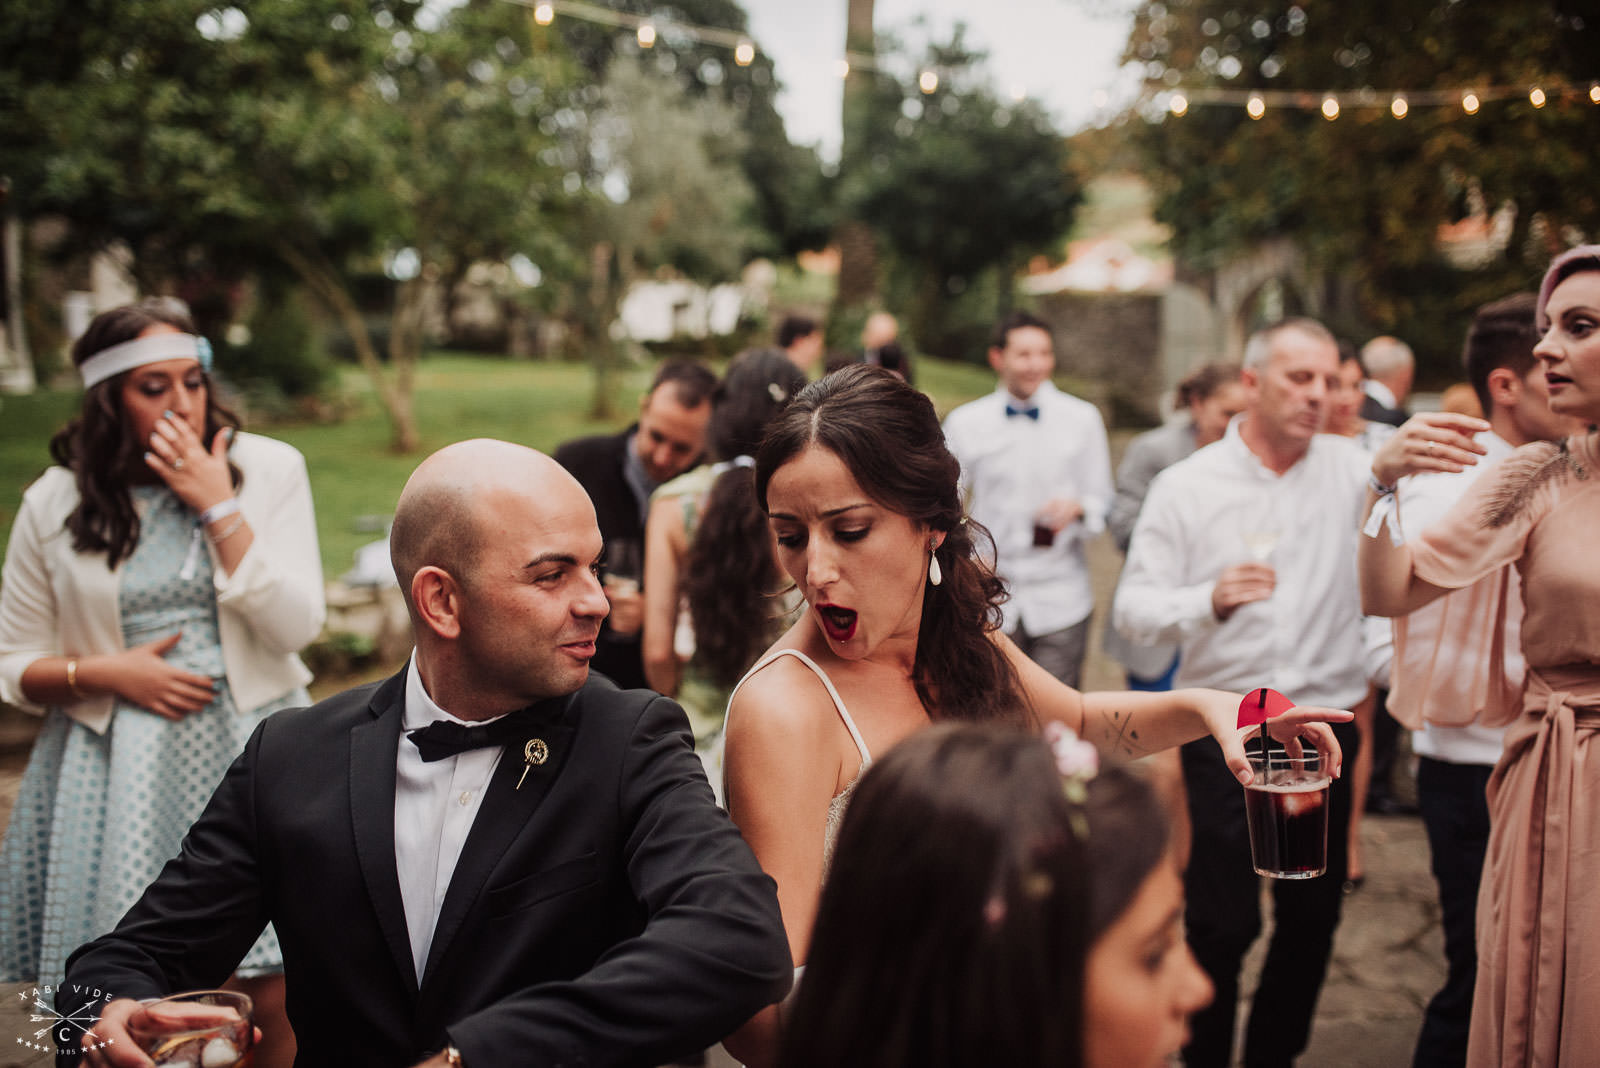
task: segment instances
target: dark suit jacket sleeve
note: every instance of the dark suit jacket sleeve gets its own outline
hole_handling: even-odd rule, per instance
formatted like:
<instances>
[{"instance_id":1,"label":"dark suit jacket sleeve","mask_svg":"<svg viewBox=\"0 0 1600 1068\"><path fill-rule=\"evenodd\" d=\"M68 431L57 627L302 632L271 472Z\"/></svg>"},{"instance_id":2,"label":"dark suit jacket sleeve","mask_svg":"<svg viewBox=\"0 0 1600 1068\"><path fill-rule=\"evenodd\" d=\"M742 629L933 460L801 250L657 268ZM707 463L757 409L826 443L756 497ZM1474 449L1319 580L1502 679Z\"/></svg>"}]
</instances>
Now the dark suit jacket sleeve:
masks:
<instances>
[{"instance_id":1,"label":"dark suit jacket sleeve","mask_svg":"<svg viewBox=\"0 0 1600 1068\"><path fill-rule=\"evenodd\" d=\"M708 1047L788 990L793 972L773 882L762 870L730 819L717 807L692 746L682 711L668 699L656 697L642 706L620 767L618 804L622 823L620 850L632 890L646 917L640 933L613 946L588 972L571 981L539 983L449 1026L446 1030L470 1067L522 1064L649 1065Z\"/></svg>"},{"instance_id":2,"label":"dark suit jacket sleeve","mask_svg":"<svg viewBox=\"0 0 1600 1068\"><path fill-rule=\"evenodd\" d=\"M57 1010L67 1014L112 997L148 998L181 990L217 987L225 981L268 923L259 877L254 832L254 765L258 757L263 727L259 725L182 843L181 850L112 931L80 948L67 960L66 977L57 994Z\"/></svg>"}]
</instances>

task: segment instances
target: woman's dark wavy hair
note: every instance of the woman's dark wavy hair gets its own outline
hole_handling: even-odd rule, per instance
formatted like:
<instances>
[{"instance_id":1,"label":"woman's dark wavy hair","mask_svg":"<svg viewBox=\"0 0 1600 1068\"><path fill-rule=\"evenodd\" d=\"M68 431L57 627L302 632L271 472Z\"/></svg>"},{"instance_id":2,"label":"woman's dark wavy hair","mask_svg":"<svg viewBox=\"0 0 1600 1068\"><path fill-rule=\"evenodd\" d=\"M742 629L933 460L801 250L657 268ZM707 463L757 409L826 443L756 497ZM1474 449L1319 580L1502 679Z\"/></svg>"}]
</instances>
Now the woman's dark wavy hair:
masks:
<instances>
[{"instance_id":1,"label":"woman's dark wavy hair","mask_svg":"<svg viewBox=\"0 0 1600 1068\"><path fill-rule=\"evenodd\" d=\"M1177 384L1173 406L1175 411L1186 411L1193 403L1206 401L1225 385L1239 383L1241 376L1241 366L1235 363L1219 363L1204 364L1187 375Z\"/></svg>"},{"instance_id":2,"label":"woman's dark wavy hair","mask_svg":"<svg viewBox=\"0 0 1600 1068\"><path fill-rule=\"evenodd\" d=\"M1091 947L1127 907L1166 854L1167 820L1152 789L1132 771L1113 767L1092 778L1081 806L1066 797L1049 746L1030 733L990 724L942 724L912 735L864 772L845 817L816 917L804 979L786 1023L779 1068L965 1068L989 1064L1020 1068L1074 1068L1082 1063L1086 964Z\"/></svg>"},{"instance_id":3,"label":"woman's dark wavy hair","mask_svg":"<svg viewBox=\"0 0 1600 1068\"><path fill-rule=\"evenodd\" d=\"M998 720L1021 723L1031 721L1015 670L990 634L999 627L1006 586L978 555L979 542L992 545L988 532L979 523L965 519L958 489L959 463L949 451L931 400L896 376L876 366L852 364L807 387L771 429L757 456L756 489L763 511L772 474L813 445L824 447L842 460L864 492L878 504L946 535L936 552L944 578L941 586L926 585L912 679L919 697L932 719Z\"/></svg>"},{"instance_id":4,"label":"woman's dark wavy hair","mask_svg":"<svg viewBox=\"0 0 1600 1068\"><path fill-rule=\"evenodd\" d=\"M696 658L718 685L732 687L773 639L778 604L770 595L777 569L772 556L767 520L756 498L752 468L736 464L721 472L710 489L685 563L685 585L696 642ZM713 455L723 462L753 455L769 425L805 386L805 375L779 351L755 350L735 358L715 392L707 438Z\"/></svg>"},{"instance_id":5,"label":"woman's dark wavy hair","mask_svg":"<svg viewBox=\"0 0 1600 1068\"><path fill-rule=\"evenodd\" d=\"M53 436L48 447L54 462L73 471L81 500L64 523L77 553L105 552L112 570L132 552L138 541L140 526L129 486L151 480L151 473L143 458L148 444L135 439L132 425L126 418L121 394L129 372L124 372L85 390L80 413ZM197 332L185 305L170 298L150 298L100 313L73 346L72 355L75 367L102 350L138 337L147 328L161 322L187 333ZM241 422L217 401L213 380L206 373L207 403L203 441L209 442L222 427L237 429ZM233 468L234 486L241 482L241 473Z\"/></svg>"}]
</instances>

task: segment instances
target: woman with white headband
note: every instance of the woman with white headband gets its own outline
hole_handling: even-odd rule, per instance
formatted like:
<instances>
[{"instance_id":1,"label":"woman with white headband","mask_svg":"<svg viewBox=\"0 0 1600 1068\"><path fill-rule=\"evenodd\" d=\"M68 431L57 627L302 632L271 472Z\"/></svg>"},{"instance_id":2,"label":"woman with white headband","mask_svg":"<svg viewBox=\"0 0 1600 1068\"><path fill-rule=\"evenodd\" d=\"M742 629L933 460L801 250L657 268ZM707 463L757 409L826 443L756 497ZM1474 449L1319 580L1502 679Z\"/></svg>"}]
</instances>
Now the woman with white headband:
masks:
<instances>
[{"instance_id":1,"label":"woman with white headband","mask_svg":"<svg viewBox=\"0 0 1600 1068\"><path fill-rule=\"evenodd\" d=\"M107 311L94 320L72 350L85 387L81 412L49 444L55 464L28 488L12 530L0 583L0 700L44 717L0 853L0 981L60 982L66 957L81 944L111 929L170 857L259 721L277 709L308 703L309 673L296 654L320 632L326 611L310 490L303 457L285 443L237 432L238 419L216 402L209 375L210 349L177 301L156 299ZM281 954L270 929L243 959L239 976L276 978L252 983L270 1015L274 983L281 990Z\"/></svg>"}]
</instances>

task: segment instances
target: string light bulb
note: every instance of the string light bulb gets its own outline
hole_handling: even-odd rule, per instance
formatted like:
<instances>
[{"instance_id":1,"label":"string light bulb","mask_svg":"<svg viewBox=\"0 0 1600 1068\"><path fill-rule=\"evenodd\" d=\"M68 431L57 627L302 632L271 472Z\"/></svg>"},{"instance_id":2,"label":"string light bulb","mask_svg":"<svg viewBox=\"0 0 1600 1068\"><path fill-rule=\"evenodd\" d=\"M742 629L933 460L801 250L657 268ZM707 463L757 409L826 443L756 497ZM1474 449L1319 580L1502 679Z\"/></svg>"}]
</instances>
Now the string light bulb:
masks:
<instances>
[{"instance_id":1,"label":"string light bulb","mask_svg":"<svg viewBox=\"0 0 1600 1068\"><path fill-rule=\"evenodd\" d=\"M923 70L919 76L918 83L920 91L925 94L931 94L937 91L939 83L938 74L932 70Z\"/></svg>"},{"instance_id":2,"label":"string light bulb","mask_svg":"<svg viewBox=\"0 0 1600 1068\"><path fill-rule=\"evenodd\" d=\"M735 48L734 57L737 65L743 67L748 66L753 62L755 55L755 46L749 39L741 39Z\"/></svg>"},{"instance_id":3,"label":"string light bulb","mask_svg":"<svg viewBox=\"0 0 1600 1068\"><path fill-rule=\"evenodd\" d=\"M1472 92L1468 92L1463 95L1461 104L1464 112L1469 115L1473 115L1477 113L1480 107L1480 101L1477 95Z\"/></svg>"},{"instance_id":4,"label":"string light bulb","mask_svg":"<svg viewBox=\"0 0 1600 1068\"><path fill-rule=\"evenodd\" d=\"M637 40L640 47L647 49L652 48L657 38L657 33L653 24L647 21L640 24L637 30Z\"/></svg>"},{"instance_id":5,"label":"string light bulb","mask_svg":"<svg viewBox=\"0 0 1600 1068\"><path fill-rule=\"evenodd\" d=\"M842 79L849 75L851 68L849 61L846 59L838 59L835 64L835 74Z\"/></svg>"},{"instance_id":6,"label":"string light bulb","mask_svg":"<svg viewBox=\"0 0 1600 1068\"><path fill-rule=\"evenodd\" d=\"M1600 82L1591 84L1588 95L1591 103L1600 104Z\"/></svg>"},{"instance_id":7,"label":"string light bulb","mask_svg":"<svg viewBox=\"0 0 1600 1068\"><path fill-rule=\"evenodd\" d=\"M1262 97L1258 95L1252 94L1249 98L1246 107L1247 112L1251 119L1258 120L1262 118L1265 112L1265 103Z\"/></svg>"},{"instance_id":8,"label":"string light bulb","mask_svg":"<svg viewBox=\"0 0 1600 1068\"><path fill-rule=\"evenodd\" d=\"M1542 87L1534 86L1529 94L1529 100L1534 108L1543 108L1547 101L1546 95Z\"/></svg>"},{"instance_id":9,"label":"string light bulb","mask_svg":"<svg viewBox=\"0 0 1600 1068\"><path fill-rule=\"evenodd\" d=\"M535 23L541 26L549 26L553 22L555 11L552 3L545 2L535 5L533 16Z\"/></svg>"},{"instance_id":10,"label":"string light bulb","mask_svg":"<svg viewBox=\"0 0 1600 1068\"><path fill-rule=\"evenodd\" d=\"M1340 105L1336 97L1330 94L1324 97L1321 104L1321 111L1324 117L1330 121L1337 119L1340 113Z\"/></svg>"},{"instance_id":11,"label":"string light bulb","mask_svg":"<svg viewBox=\"0 0 1600 1068\"><path fill-rule=\"evenodd\" d=\"M1182 93L1174 93L1169 102L1169 110L1176 116L1182 117L1188 110L1189 102L1186 96Z\"/></svg>"},{"instance_id":12,"label":"string light bulb","mask_svg":"<svg viewBox=\"0 0 1600 1068\"><path fill-rule=\"evenodd\" d=\"M1392 100L1390 108L1391 112L1396 119L1401 119L1405 118L1409 110L1409 105L1407 99L1402 95L1396 95Z\"/></svg>"}]
</instances>

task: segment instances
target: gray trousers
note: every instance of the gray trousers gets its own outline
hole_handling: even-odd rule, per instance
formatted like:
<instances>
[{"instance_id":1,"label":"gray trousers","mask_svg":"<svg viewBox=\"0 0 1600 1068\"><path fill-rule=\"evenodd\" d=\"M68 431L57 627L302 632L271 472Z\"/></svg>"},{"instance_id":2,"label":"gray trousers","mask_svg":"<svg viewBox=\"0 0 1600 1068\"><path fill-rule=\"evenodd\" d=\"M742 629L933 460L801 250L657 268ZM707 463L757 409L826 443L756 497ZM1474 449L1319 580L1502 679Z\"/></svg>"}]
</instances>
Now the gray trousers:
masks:
<instances>
[{"instance_id":1,"label":"gray trousers","mask_svg":"<svg viewBox=\"0 0 1600 1068\"><path fill-rule=\"evenodd\" d=\"M1087 648L1091 617L1086 617L1077 623L1063 629L1039 635L1031 635L1020 625L1010 632L1010 636L1022 652L1056 678L1069 686L1079 688Z\"/></svg>"}]
</instances>

